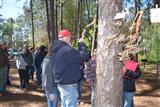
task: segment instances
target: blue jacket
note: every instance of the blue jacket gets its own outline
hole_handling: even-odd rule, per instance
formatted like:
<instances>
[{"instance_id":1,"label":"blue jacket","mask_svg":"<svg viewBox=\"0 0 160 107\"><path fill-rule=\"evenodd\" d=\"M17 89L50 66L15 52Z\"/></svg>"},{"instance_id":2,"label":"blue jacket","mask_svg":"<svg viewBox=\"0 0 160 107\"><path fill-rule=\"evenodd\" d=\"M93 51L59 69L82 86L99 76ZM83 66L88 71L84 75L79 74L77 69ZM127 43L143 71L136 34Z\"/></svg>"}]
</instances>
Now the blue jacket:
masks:
<instances>
[{"instance_id":1,"label":"blue jacket","mask_svg":"<svg viewBox=\"0 0 160 107\"><path fill-rule=\"evenodd\" d=\"M35 57L34 61L34 64L36 69L40 69L41 68L41 64L46 54L46 53L39 51L40 52L36 53L34 59Z\"/></svg>"},{"instance_id":2,"label":"blue jacket","mask_svg":"<svg viewBox=\"0 0 160 107\"><path fill-rule=\"evenodd\" d=\"M82 70L81 66L83 63L83 62L88 60L89 58L88 52L86 52L83 50L81 50L79 51L73 48L63 41L59 40L56 40L53 45L52 60L52 64L54 76L55 83L64 84L72 84L76 83L80 81L82 77ZM78 47L82 47L86 48L85 45L81 45ZM79 54L82 53L84 54Z\"/></svg>"}]
</instances>

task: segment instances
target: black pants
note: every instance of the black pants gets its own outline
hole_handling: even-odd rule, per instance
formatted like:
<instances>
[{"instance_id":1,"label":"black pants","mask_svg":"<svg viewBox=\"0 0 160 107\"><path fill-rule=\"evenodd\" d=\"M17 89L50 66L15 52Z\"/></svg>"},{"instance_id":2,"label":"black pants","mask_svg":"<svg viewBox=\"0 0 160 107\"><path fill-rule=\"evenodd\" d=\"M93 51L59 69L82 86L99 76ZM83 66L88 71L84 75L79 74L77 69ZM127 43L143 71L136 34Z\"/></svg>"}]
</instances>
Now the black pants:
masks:
<instances>
[{"instance_id":1,"label":"black pants","mask_svg":"<svg viewBox=\"0 0 160 107\"><path fill-rule=\"evenodd\" d=\"M7 85L11 85L11 83L9 77L10 68L10 64L8 64L7 67Z\"/></svg>"},{"instance_id":2,"label":"black pants","mask_svg":"<svg viewBox=\"0 0 160 107\"><path fill-rule=\"evenodd\" d=\"M29 66L31 65L27 66L26 68L29 73L29 78L33 79L35 68L34 70L34 66Z\"/></svg>"},{"instance_id":3,"label":"black pants","mask_svg":"<svg viewBox=\"0 0 160 107\"><path fill-rule=\"evenodd\" d=\"M21 89L22 88L27 88L28 86L28 74L26 70L24 69L18 69L20 80Z\"/></svg>"}]
</instances>

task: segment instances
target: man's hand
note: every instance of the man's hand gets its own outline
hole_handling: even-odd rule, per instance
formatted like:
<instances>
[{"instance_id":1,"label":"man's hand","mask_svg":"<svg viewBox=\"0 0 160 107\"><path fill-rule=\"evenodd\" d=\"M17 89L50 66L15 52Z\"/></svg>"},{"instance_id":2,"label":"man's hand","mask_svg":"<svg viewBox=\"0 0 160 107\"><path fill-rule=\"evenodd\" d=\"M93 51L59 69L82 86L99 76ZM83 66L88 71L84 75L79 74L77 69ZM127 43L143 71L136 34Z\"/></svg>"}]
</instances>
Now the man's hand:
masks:
<instances>
[{"instance_id":1,"label":"man's hand","mask_svg":"<svg viewBox=\"0 0 160 107\"><path fill-rule=\"evenodd\" d=\"M84 38L82 37L77 41L80 42L84 42Z\"/></svg>"},{"instance_id":2,"label":"man's hand","mask_svg":"<svg viewBox=\"0 0 160 107\"><path fill-rule=\"evenodd\" d=\"M126 71L126 68L124 66L122 70L122 75L125 75Z\"/></svg>"},{"instance_id":3,"label":"man's hand","mask_svg":"<svg viewBox=\"0 0 160 107\"><path fill-rule=\"evenodd\" d=\"M55 98L54 94L50 94L50 100L53 101L55 100Z\"/></svg>"}]
</instances>

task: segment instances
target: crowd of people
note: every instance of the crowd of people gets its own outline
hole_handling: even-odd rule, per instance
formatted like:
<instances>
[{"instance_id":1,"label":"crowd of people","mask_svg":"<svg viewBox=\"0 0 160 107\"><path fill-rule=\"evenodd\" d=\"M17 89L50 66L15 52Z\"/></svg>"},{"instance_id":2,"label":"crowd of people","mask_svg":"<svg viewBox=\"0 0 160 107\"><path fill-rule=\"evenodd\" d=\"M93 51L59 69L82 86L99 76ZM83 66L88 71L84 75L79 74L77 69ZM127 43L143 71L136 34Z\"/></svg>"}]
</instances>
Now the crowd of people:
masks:
<instances>
[{"instance_id":1,"label":"crowd of people","mask_svg":"<svg viewBox=\"0 0 160 107\"><path fill-rule=\"evenodd\" d=\"M71 46L71 42L73 37L71 33L67 30L61 30L58 35L58 40L56 40L51 44L47 47L43 45L38 48L35 52L33 47L29 48L29 45L24 45L23 48L19 48L17 52L11 52L13 53L20 79L20 88L23 90L27 90L29 86L29 79L34 80L34 74L36 74L36 81L37 89L41 89L44 90L47 99L48 107L57 107L60 100L61 102L61 107L77 107L79 102L82 98L82 85L84 78L84 74L87 81L91 88L91 103L92 107L95 107L94 99L95 97L95 87L94 89L96 78L96 58L97 50L95 48L91 58L89 54L83 38L78 39L78 49L76 49ZM124 89L123 98L123 103L124 107L134 107L133 100L135 89L135 79L139 78L141 74L138 63L134 64L135 68L131 69L126 65L124 66L123 73L123 84ZM0 95L3 96L6 91L6 85L11 83L7 78L9 73L9 60L8 49L5 41L1 39L0 42ZM127 60L134 60L133 56Z\"/></svg>"}]
</instances>

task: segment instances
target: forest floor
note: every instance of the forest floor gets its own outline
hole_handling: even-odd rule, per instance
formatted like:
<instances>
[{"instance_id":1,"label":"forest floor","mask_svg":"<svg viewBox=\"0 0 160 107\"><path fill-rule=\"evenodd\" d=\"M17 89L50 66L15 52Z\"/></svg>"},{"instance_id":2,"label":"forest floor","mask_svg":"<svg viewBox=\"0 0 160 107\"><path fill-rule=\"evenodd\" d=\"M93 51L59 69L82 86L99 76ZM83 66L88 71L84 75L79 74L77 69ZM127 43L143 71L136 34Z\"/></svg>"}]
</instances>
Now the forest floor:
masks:
<instances>
[{"instance_id":1,"label":"forest floor","mask_svg":"<svg viewBox=\"0 0 160 107\"><path fill-rule=\"evenodd\" d=\"M0 98L0 107L47 107L47 104L46 99L42 90L37 90L36 88L35 81L30 81L30 85L28 90L26 91L22 91L19 86L19 77L16 69L12 68L10 72L10 79L12 84L11 86L7 86L7 93L5 96L1 97ZM143 70L143 73L142 78L137 81L137 91L134 99L135 103L135 107L160 107L160 78L158 78L156 77L156 73L155 66L153 66L149 65L151 66L146 66L146 69ZM82 102L83 100L84 104L79 105L79 107L91 107L90 104L90 87L86 84L88 83L84 82L83 87L83 93Z\"/></svg>"},{"instance_id":2,"label":"forest floor","mask_svg":"<svg viewBox=\"0 0 160 107\"><path fill-rule=\"evenodd\" d=\"M158 78L157 76L157 72L156 67L155 65L147 65L145 69L144 68L142 72L142 76L137 82L137 87L136 85L137 89L136 94L134 99L135 101L135 107L160 107L160 74Z\"/></svg>"}]
</instances>

